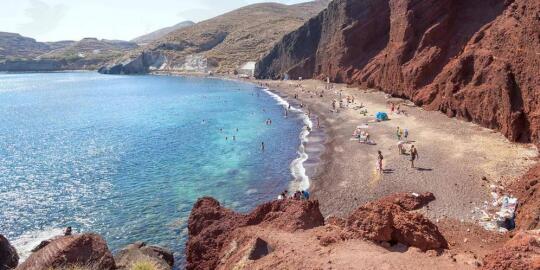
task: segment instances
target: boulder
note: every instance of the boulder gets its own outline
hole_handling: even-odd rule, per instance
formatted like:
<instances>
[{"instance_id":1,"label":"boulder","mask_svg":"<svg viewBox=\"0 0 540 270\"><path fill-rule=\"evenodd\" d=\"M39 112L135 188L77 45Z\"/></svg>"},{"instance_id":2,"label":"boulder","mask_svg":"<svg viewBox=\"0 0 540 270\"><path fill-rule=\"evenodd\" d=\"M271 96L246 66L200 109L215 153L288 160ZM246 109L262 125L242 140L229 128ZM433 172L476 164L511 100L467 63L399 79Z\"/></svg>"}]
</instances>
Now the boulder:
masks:
<instances>
[{"instance_id":1,"label":"boulder","mask_svg":"<svg viewBox=\"0 0 540 270\"><path fill-rule=\"evenodd\" d=\"M0 270L14 269L18 265L19 259L18 255L16 250L4 236L0 234Z\"/></svg>"},{"instance_id":2,"label":"boulder","mask_svg":"<svg viewBox=\"0 0 540 270\"><path fill-rule=\"evenodd\" d=\"M251 260L257 260L266 256L270 253L272 252L272 247L264 240L258 237L253 242L253 243L251 248L248 254L248 259Z\"/></svg>"},{"instance_id":3,"label":"boulder","mask_svg":"<svg viewBox=\"0 0 540 270\"><path fill-rule=\"evenodd\" d=\"M484 259L484 264L481 270L523 270L527 269L536 270L540 269L540 235L539 231L520 231L501 248L492 253L487 255Z\"/></svg>"},{"instance_id":4,"label":"boulder","mask_svg":"<svg viewBox=\"0 0 540 270\"><path fill-rule=\"evenodd\" d=\"M23 263L16 269L21 270L38 270L76 266L87 266L93 269L108 270L115 269L115 263L112 255L104 239L100 235L89 233L87 234L81 234L56 238L33 254Z\"/></svg>"},{"instance_id":5,"label":"boulder","mask_svg":"<svg viewBox=\"0 0 540 270\"><path fill-rule=\"evenodd\" d=\"M284 200L278 200L260 205L247 216L247 225L258 225L270 227L290 232L308 229L324 225L324 218L321 213L318 201L286 199Z\"/></svg>"},{"instance_id":6,"label":"boulder","mask_svg":"<svg viewBox=\"0 0 540 270\"><path fill-rule=\"evenodd\" d=\"M159 269L164 270L169 270L173 268L174 264L174 256L172 252L164 248L157 246L147 245L143 242L137 242L127 246L121 250L116 254L115 259L117 269L122 269L129 270L132 265L138 262L149 262L154 265Z\"/></svg>"},{"instance_id":7,"label":"boulder","mask_svg":"<svg viewBox=\"0 0 540 270\"><path fill-rule=\"evenodd\" d=\"M433 194L429 193L417 195L401 193L392 195L370 203L360 207L351 214L347 220L343 234L343 238L359 238L379 242L400 243L409 246L416 247L424 251L429 250L436 250L448 248L448 243L438 229L436 225L420 214L416 213L410 211L420 208L434 199Z\"/></svg>"}]
</instances>

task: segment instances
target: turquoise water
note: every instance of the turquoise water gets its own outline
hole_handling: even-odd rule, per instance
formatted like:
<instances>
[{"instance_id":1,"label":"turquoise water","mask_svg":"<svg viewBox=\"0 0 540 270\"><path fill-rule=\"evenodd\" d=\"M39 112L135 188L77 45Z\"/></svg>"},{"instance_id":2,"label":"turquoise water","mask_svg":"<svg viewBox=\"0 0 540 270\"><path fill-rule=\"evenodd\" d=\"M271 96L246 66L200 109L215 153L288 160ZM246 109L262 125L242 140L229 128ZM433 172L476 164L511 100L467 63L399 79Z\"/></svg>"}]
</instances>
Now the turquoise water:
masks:
<instances>
[{"instance_id":1,"label":"turquoise water","mask_svg":"<svg viewBox=\"0 0 540 270\"><path fill-rule=\"evenodd\" d=\"M59 233L64 226L73 226L75 231L93 231L103 235L113 250L138 240L171 248L181 263L187 234L187 220L192 206L198 197L207 195L215 197L226 206L241 211L247 211L257 204L271 199L288 186L292 179L290 164L298 156L299 134L304 124L301 115L294 115L284 118L282 105L254 85L215 79L150 76L109 76L90 73L50 73L46 74L0 74L0 232L13 240L23 256L37 241ZM259 145L264 141L267 149L263 153ZM272 126L264 125L267 118L272 119Z\"/></svg>"}]
</instances>

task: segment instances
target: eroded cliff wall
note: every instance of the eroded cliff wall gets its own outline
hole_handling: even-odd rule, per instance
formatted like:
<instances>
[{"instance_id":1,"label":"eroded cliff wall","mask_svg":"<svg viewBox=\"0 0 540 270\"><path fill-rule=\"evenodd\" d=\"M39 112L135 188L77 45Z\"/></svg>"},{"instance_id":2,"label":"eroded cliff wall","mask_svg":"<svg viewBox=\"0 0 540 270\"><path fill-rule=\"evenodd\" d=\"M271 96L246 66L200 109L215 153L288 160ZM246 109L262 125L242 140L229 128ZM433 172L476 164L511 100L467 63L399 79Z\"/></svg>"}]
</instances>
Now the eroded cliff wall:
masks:
<instances>
[{"instance_id":1,"label":"eroded cliff wall","mask_svg":"<svg viewBox=\"0 0 540 270\"><path fill-rule=\"evenodd\" d=\"M328 8L296 31L287 35L257 65L256 76L260 78L281 78L286 74L291 78L330 78L335 82L341 82L379 89L394 95L408 98L428 109L441 111L452 117L457 117L478 123L486 127L499 130L511 140L525 142L539 142L540 112L539 99L540 87L540 0L483 0L479 1L457 0L334 0Z\"/></svg>"}]
</instances>

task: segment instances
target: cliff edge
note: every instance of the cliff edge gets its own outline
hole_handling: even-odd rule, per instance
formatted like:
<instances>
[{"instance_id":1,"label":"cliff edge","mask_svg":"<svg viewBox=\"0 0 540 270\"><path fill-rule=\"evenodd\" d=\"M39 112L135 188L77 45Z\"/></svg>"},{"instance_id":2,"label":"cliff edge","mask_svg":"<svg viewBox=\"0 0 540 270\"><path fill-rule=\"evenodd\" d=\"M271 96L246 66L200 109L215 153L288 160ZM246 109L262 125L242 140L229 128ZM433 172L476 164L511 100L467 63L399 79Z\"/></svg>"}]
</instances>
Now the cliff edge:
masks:
<instances>
[{"instance_id":1,"label":"cliff edge","mask_svg":"<svg viewBox=\"0 0 540 270\"><path fill-rule=\"evenodd\" d=\"M540 110L538 93L540 86L540 2L535 0L488 0L482 1L448 0L437 1L433 0L335 0L322 12L295 31L287 35L257 64L256 77L277 79L282 78L287 74L289 78L329 78L333 81L380 89L395 96L405 97L430 110L439 110L451 117L458 117L500 131L512 141L540 143Z\"/></svg>"}]
</instances>

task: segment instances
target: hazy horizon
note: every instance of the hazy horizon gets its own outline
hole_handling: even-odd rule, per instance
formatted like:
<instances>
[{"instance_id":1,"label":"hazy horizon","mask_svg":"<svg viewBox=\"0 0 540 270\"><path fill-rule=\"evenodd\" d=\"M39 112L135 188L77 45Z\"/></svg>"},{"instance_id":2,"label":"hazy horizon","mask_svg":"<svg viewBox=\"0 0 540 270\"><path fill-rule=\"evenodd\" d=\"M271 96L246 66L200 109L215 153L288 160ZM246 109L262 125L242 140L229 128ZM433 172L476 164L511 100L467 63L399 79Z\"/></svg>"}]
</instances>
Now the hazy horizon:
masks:
<instances>
[{"instance_id":1,"label":"hazy horizon","mask_svg":"<svg viewBox=\"0 0 540 270\"><path fill-rule=\"evenodd\" d=\"M114 1L100 0L87 1L77 0L8 0L0 11L0 31L16 33L42 41L79 40L86 37L92 37L102 39L108 39L129 40L156 30L189 20L199 22L250 4L266 2L276 2L286 4L294 4L304 2L309 2L309 0L275 0L271 1L257 0L233 0L216 2L215 0L195 0L185 1L163 0L155 0L149 5L147 1L135 0L118 0Z\"/></svg>"}]
</instances>

